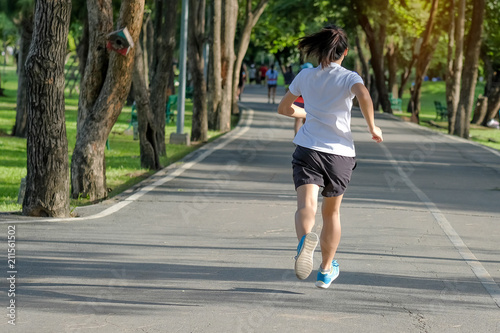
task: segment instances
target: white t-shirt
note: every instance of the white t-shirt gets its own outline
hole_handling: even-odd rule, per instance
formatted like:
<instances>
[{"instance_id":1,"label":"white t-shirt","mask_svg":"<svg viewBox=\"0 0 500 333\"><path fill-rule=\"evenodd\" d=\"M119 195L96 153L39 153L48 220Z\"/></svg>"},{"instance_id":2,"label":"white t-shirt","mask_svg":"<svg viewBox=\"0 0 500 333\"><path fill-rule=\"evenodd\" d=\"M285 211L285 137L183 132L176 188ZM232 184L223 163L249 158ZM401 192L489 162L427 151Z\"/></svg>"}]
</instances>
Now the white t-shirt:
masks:
<instances>
[{"instance_id":1,"label":"white t-shirt","mask_svg":"<svg viewBox=\"0 0 500 333\"><path fill-rule=\"evenodd\" d=\"M350 127L352 102L355 96L351 91L352 86L357 83L363 83L362 78L355 72L349 71L336 63L332 63L324 69L320 66L313 68L303 69L295 78L289 87L290 92L297 96L303 95L304 103L304 108L306 112L306 121L297 134L293 142L298 145L318 151L328 153L351 157L355 157L355 149Z\"/></svg>"}]
</instances>

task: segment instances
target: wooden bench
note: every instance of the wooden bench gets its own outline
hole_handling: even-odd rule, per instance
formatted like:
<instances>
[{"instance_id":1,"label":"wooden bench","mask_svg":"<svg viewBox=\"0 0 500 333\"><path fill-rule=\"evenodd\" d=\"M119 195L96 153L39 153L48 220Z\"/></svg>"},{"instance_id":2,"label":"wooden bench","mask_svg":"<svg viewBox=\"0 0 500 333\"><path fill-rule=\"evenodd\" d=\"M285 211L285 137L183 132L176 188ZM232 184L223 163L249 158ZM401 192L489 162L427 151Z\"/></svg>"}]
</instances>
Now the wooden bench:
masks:
<instances>
[{"instance_id":1,"label":"wooden bench","mask_svg":"<svg viewBox=\"0 0 500 333\"><path fill-rule=\"evenodd\" d=\"M448 114L447 107L442 105L441 102L437 101L434 101L434 103L436 111L436 120L440 119L445 120L448 118Z\"/></svg>"},{"instance_id":2,"label":"wooden bench","mask_svg":"<svg viewBox=\"0 0 500 333\"><path fill-rule=\"evenodd\" d=\"M177 106L177 95L170 95L167 101L166 108L166 112L165 110L166 116L166 124L170 124L168 123L173 122L175 123L175 110Z\"/></svg>"},{"instance_id":3,"label":"wooden bench","mask_svg":"<svg viewBox=\"0 0 500 333\"><path fill-rule=\"evenodd\" d=\"M389 93L389 97L391 104L391 109L395 111L402 111L402 99L400 98L393 98L393 97L392 93Z\"/></svg>"}]
</instances>

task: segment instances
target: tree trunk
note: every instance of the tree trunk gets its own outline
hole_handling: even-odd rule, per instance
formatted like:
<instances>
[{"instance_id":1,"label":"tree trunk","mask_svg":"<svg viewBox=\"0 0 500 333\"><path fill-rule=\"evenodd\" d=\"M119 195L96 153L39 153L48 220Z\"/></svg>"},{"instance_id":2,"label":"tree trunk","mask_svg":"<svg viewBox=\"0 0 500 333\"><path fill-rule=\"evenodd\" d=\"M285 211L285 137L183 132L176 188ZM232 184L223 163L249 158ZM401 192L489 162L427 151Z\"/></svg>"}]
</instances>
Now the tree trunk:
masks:
<instances>
[{"instance_id":1,"label":"tree trunk","mask_svg":"<svg viewBox=\"0 0 500 333\"><path fill-rule=\"evenodd\" d=\"M149 42L148 27L151 23L151 13L149 12L144 14L144 19L141 30L140 39L142 58L139 60L143 62L142 66L145 82L147 88L149 85L149 51L148 44L152 44L150 40ZM135 82L135 79L132 80ZM135 66L134 64L134 68L136 68ZM148 105L149 108L149 102ZM148 91L149 93L149 88Z\"/></svg>"},{"instance_id":2,"label":"tree trunk","mask_svg":"<svg viewBox=\"0 0 500 333\"><path fill-rule=\"evenodd\" d=\"M208 119L209 129L214 130L219 130L219 119L220 115L222 94L221 59L221 36L222 14L221 0L212 0L211 5L212 17L210 26L211 28L210 34L211 38L210 43L209 70L208 99Z\"/></svg>"},{"instance_id":3,"label":"tree trunk","mask_svg":"<svg viewBox=\"0 0 500 333\"><path fill-rule=\"evenodd\" d=\"M200 141L204 142L208 140L208 122L207 115L206 84L204 74L204 66L203 49L205 33L205 0L189 0L188 56L189 66L191 74L193 87L193 113L192 120L191 141Z\"/></svg>"},{"instance_id":4,"label":"tree trunk","mask_svg":"<svg viewBox=\"0 0 500 333\"><path fill-rule=\"evenodd\" d=\"M487 112L488 101L488 97L482 96L480 95L477 100L474 110L472 123L474 124L481 125L484 120L486 116Z\"/></svg>"},{"instance_id":5,"label":"tree trunk","mask_svg":"<svg viewBox=\"0 0 500 333\"><path fill-rule=\"evenodd\" d=\"M398 92L397 79L398 62L397 59L397 47L392 39L388 46L387 51L387 58L388 64L389 78L388 83L389 91L392 95L393 98L399 98Z\"/></svg>"},{"instance_id":6,"label":"tree trunk","mask_svg":"<svg viewBox=\"0 0 500 333\"><path fill-rule=\"evenodd\" d=\"M222 132L227 132L230 130L232 101L233 93L233 79L235 60L234 46L238 8L238 0L223 0L223 19L221 45L221 62L222 84L222 89L221 110L219 120L219 130Z\"/></svg>"},{"instance_id":7,"label":"tree trunk","mask_svg":"<svg viewBox=\"0 0 500 333\"><path fill-rule=\"evenodd\" d=\"M422 44L417 59L415 83L409 103L407 112L411 112L411 122L419 123L421 88L424 77L425 76L437 44L439 37L438 33L433 33L435 21L435 18L437 14L439 1L437 0L433 0L432 2L430 14L424 33Z\"/></svg>"},{"instance_id":8,"label":"tree trunk","mask_svg":"<svg viewBox=\"0 0 500 333\"><path fill-rule=\"evenodd\" d=\"M60 0L44 1L38 0L36 4L35 19L35 26L32 44L26 63L27 92L28 106L27 166L26 189L23 205L23 215L35 216L64 217L69 216L69 203L68 144L66 134L64 89L65 85L64 70L64 65L71 12L71 0Z\"/></svg>"},{"instance_id":9,"label":"tree trunk","mask_svg":"<svg viewBox=\"0 0 500 333\"><path fill-rule=\"evenodd\" d=\"M355 38L357 53L362 66L362 76L364 83L369 92L371 89L371 77L369 69L369 64L365 56L363 51L361 42L357 33L356 34Z\"/></svg>"},{"instance_id":10,"label":"tree trunk","mask_svg":"<svg viewBox=\"0 0 500 333\"><path fill-rule=\"evenodd\" d=\"M169 82L173 80L174 75L173 68L173 59L176 42L175 36L176 30L177 10L178 0L156 0L156 5L155 9L156 13L154 25L155 43L153 58L150 69L151 75L150 85L151 89L150 103L152 111L154 115L158 130L157 135L157 142L159 149L161 155L166 155L165 134L165 109L168 96L168 92Z\"/></svg>"},{"instance_id":11,"label":"tree trunk","mask_svg":"<svg viewBox=\"0 0 500 333\"><path fill-rule=\"evenodd\" d=\"M147 78L145 73L144 58L141 43L137 43L136 48L133 76L133 87L137 110L138 126L140 145L140 153L141 167L153 170L157 170L161 168L158 146L157 144L156 125L154 121L154 117L150 107L149 90L146 81Z\"/></svg>"},{"instance_id":12,"label":"tree trunk","mask_svg":"<svg viewBox=\"0 0 500 333\"><path fill-rule=\"evenodd\" d=\"M29 52L33 33L33 15L24 17L20 24L20 45L18 57L18 84L16 110L16 121L12 133L13 136L25 138L27 134L27 104L28 98L26 90L26 75L27 75L25 67L26 60Z\"/></svg>"},{"instance_id":13,"label":"tree trunk","mask_svg":"<svg viewBox=\"0 0 500 333\"><path fill-rule=\"evenodd\" d=\"M493 82L491 87L488 93L488 105L486 115L483 120L482 125L486 126L487 122L499 115L500 105L500 82Z\"/></svg>"},{"instance_id":14,"label":"tree trunk","mask_svg":"<svg viewBox=\"0 0 500 333\"><path fill-rule=\"evenodd\" d=\"M242 66L243 60L247 52L253 27L255 26L266 7L269 1L270 0L260 0L255 9L256 10L252 10L252 0L246 0L246 13L244 26L238 39L239 43L236 49L237 53L233 76L233 87L232 98L233 104L232 108L234 114L238 113L238 94L237 94L241 68Z\"/></svg>"},{"instance_id":15,"label":"tree trunk","mask_svg":"<svg viewBox=\"0 0 500 333\"><path fill-rule=\"evenodd\" d=\"M80 74L80 84L83 80L83 77L85 73L85 69L89 52L89 26L88 19L87 15L85 15L83 27L83 33L81 38L77 47L77 53L79 65L78 69Z\"/></svg>"},{"instance_id":16,"label":"tree trunk","mask_svg":"<svg viewBox=\"0 0 500 333\"><path fill-rule=\"evenodd\" d=\"M380 24L378 31L375 31L368 18L361 10L360 5L356 5L356 12L359 23L363 29L367 38L371 54L371 64L373 69L377 91L380 103L384 112L392 114L392 110L384 75L384 59L383 52L386 35L386 27L385 22Z\"/></svg>"},{"instance_id":17,"label":"tree trunk","mask_svg":"<svg viewBox=\"0 0 500 333\"><path fill-rule=\"evenodd\" d=\"M401 74L399 90L398 88L398 95L400 99L403 96L405 88L412 72L412 69L417 59L416 50L416 46L418 42L418 39L416 38L413 44L412 51L412 57L409 64L408 65Z\"/></svg>"},{"instance_id":18,"label":"tree trunk","mask_svg":"<svg viewBox=\"0 0 500 333\"><path fill-rule=\"evenodd\" d=\"M455 122L455 129L454 134L463 138L469 138L470 119L475 95L475 90L477 81L479 60L484 17L485 5L485 0L474 0L474 5L470 30L467 39L465 58L465 63L468 65L464 67L462 75L462 85L460 91L460 99L457 110L457 114Z\"/></svg>"},{"instance_id":19,"label":"tree trunk","mask_svg":"<svg viewBox=\"0 0 500 333\"><path fill-rule=\"evenodd\" d=\"M108 53L106 46L106 35L113 30L113 16L111 0L101 1L94 0L87 3L89 22L89 53L84 77L82 83L79 104L76 142L71 165L72 197L76 198L82 196L94 201L106 198L108 191L106 186L104 149L107 138L122 109L131 85L135 49L133 47L126 56L113 52ZM144 2L140 0L123 0L117 24L118 28L127 27L135 44L137 42L143 18Z\"/></svg>"},{"instance_id":20,"label":"tree trunk","mask_svg":"<svg viewBox=\"0 0 500 333\"><path fill-rule=\"evenodd\" d=\"M151 69L153 61L155 44L154 40L155 36L154 25L154 21L150 13L150 17L146 26L146 31L141 31L147 35L146 40L146 45L143 45L143 49L144 53L147 58L148 69L147 70L148 74L148 78L147 82L151 82L152 80L151 76L152 74Z\"/></svg>"},{"instance_id":21,"label":"tree trunk","mask_svg":"<svg viewBox=\"0 0 500 333\"><path fill-rule=\"evenodd\" d=\"M449 38L448 47L448 67L446 83L446 96L448 115L448 130L449 134L454 134L455 130L455 124L457 111L460 95L460 79L462 75L463 65L464 37L466 0L458 0L458 15L455 15L455 0L452 0L450 15L450 26L448 34Z\"/></svg>"}]
</instances>

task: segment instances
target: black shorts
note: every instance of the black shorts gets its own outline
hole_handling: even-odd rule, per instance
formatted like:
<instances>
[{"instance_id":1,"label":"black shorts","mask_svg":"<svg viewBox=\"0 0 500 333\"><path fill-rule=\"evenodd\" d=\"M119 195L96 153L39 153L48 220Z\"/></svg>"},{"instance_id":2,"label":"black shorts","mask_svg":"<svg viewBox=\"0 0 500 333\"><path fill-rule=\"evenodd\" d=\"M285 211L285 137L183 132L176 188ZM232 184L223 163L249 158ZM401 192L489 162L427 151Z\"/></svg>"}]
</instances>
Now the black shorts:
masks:
<instances>
[{"instance_id":1,"label":"black shorts","mask_svg":"<svg viewBox=\"0 0 500 333\"><path fill-rule=\"evenodd\" d=\"M302 146L297 146L293 156L292 167L293 165L293 177L296 189L300 186L307 184L314 184L324 188L321 194L325 197L334 197L342 195L345 191L350 180L352 172L356 166L356 161L355 157L350 157L316 151Z\"/></svg>"}]
</instances>

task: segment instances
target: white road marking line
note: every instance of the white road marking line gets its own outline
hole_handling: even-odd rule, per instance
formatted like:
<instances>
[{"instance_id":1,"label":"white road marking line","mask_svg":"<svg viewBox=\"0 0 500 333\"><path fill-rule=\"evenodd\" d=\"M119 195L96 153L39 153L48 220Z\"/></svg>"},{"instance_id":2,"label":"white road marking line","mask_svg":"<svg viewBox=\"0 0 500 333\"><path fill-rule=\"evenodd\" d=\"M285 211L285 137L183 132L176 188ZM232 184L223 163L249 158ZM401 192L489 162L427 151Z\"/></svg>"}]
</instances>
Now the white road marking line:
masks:
<instances>
[{"instance_id":1,"label":"white road marking line","mask_svg":"<svg viewBox=\"0 0 500 333\"><path fill-rule=\"evenodd\" d=\"M417 196L426 206L431 213L438 224L462 257L470 267L473 272L499 308L500 308L500 288L488 272L476 257L469 249L444 215L435 204L431 201L429 197L414 184L399 165L389 150L384 144L379 144L384 151L386 156L401 177L404 182Z\"/></svg>"},{"instance_id":2,"label":"white road marking line","mask_svg":"<svg viewBox=\"0 0 500 333\"><path fill-rule=\"evenodd\" d=\"M35 219L24 221L18 221L14 220L8 221L0 221L0 224L21 224L45 222L70 222L96 219L105 217L117 212L131 203L137 200L157 187L174 179L206 158L216 151L222 149L230 143L239 138L249 130L253 120L254 110L248 109L243 120L240 128L225 135L219 139L202 147L199 151L206 150L191 161L184 164L170 173L153 183L141 188L123 200L106 209L99 213L85 217L67 218L53 218Z\"/></svg>"}]
</instances>

